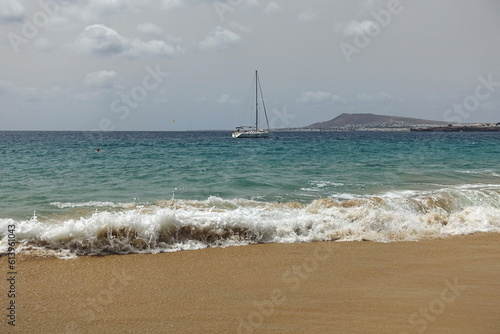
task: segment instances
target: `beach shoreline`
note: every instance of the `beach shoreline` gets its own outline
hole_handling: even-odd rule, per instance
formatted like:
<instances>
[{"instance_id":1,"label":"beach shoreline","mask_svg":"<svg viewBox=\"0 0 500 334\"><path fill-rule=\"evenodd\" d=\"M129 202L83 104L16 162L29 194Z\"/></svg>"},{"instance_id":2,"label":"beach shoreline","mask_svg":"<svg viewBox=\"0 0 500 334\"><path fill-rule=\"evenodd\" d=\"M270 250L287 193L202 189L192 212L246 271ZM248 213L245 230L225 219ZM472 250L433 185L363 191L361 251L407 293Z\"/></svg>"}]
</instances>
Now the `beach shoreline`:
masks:
<instances>
[{"instance_id":1,"label":"beach shoreline","mask_svg":"<svg viewBox=\"0 0 500 334\"><path fill-rule=\"evenodd\" d=\"M16 261L16 327L8 325L5 315L0 326L0 332L102 333L106 332L153 333L442 333L497 333L500 326L500 233L478 233L471 235L413 242L375 243L371 242L325 242L294 244L268 244L155 254L112 255L99 257L83 256L73 260L18 255ZM0 287L2 309L7 307L8 281L4 279ZM8 270L7 256L0 259L0 266L5 275Z\"/></svg>"}]
</instances>

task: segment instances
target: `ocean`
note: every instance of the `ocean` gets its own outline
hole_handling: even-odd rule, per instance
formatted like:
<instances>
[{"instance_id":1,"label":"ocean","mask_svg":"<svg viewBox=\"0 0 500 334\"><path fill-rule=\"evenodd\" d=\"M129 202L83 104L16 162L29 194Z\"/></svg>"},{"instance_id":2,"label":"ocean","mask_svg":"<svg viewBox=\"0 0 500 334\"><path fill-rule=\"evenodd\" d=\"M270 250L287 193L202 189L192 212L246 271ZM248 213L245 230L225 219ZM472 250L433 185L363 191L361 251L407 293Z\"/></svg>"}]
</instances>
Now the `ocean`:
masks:
<instances>
[{"instance_id":1,"label":"ocean","mask_svg":"<svg viewBox=\"0 0 500 334\"><path fill-rule=\"evenodd\" d=\"M265 243L290 243L324 241L372 241L377 242L414 241L480 232L500 232L500 133L328 132L274 132L269 139L233 139L228 131L201 132L0 132L0 253L7 252L10 226L15 225L15 238L21 252L70 258L81 255L153 253Z\"/></svg>"}]
</instances>

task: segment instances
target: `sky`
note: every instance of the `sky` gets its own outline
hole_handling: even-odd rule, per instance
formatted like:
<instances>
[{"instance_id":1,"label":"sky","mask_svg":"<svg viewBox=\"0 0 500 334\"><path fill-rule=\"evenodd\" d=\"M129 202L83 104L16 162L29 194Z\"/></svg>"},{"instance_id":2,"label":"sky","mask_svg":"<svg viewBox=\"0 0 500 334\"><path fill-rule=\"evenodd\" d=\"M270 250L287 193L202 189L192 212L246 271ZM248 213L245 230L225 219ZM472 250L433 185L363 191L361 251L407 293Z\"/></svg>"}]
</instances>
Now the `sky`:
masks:
<instances>
[{"instance_id":1,"label":"sky","mask_svg":"<svg viewBox=\"0 0 500 334\"><path fill-rule=\"evenodd\" d=\"M496 0L272 0L0 0L0 130L144 130L149 131L224 130L252 123L251 102L253 73L258 69L270 125L274 128L300 127L331 119L343 113L371 113L468 123L479 122L500 122L500 2Z\"/></svg>"}]
</instances>

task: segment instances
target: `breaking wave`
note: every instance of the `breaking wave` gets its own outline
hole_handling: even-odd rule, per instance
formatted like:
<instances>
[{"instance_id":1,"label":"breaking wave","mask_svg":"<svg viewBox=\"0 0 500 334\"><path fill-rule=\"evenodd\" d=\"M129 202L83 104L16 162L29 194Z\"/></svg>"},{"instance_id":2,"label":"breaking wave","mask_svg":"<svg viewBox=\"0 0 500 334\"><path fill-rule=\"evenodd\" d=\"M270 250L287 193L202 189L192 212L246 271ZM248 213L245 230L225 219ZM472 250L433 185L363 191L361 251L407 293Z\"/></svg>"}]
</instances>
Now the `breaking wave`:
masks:
<instances>
[{"instance_id":1,"label":"breaking wave","mask_svg":"<svg viewBox=\"0 0 500 334\"><path fill-rule=\"evenodd\" d=\"M184 200L167 200L149 204L97 202L73 203L52 203L56 208L65 208L64 212L41 218L34 216L29 220L0 219L0 254L7 251L8 225L15 225L15 233L18 251L69 257L80 255L94 255L168 252L216 247L222 247L264 243L290 243L324 241L360 241L365 240L379 242L408 241L484 232L500 232L500 185L467 186L463 185L429 192L417 191L396 191L374 196L359 196L343 201L332 198L318 199L306 204L296 202L274 203L240 199L229 200L213 196L204 201ZM82 208L89 208L82 217Z\"/></svg>"}]
</instances>

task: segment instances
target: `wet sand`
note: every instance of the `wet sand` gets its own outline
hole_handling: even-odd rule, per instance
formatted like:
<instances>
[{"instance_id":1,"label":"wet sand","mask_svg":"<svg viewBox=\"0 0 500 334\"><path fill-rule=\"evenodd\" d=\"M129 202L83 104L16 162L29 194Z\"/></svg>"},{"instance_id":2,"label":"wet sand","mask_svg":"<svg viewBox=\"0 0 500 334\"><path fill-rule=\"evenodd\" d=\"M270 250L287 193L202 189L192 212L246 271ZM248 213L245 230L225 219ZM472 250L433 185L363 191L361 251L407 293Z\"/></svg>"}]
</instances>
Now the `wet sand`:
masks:
<instances>
[{"instance_id":1,"label":"wet sand","mask_svg":"<svg viewBox=\"0 0 500 334\"><path fill-rule=\"evenodd\" d=\"M165 254L92 257L80 257L74 260L18 256L16 260L16 327L8 326L6 316L8 283L4 278L0 286L0 304L3 311L0 332L37 333L341 333L500 333L500 234L476 234L446 239L385 244L369 242L333 242L298 244L272 244L178 252ZM0 258L0 266L5 276L8 270L7 257Z\"/></svg>"}]
</instances>

